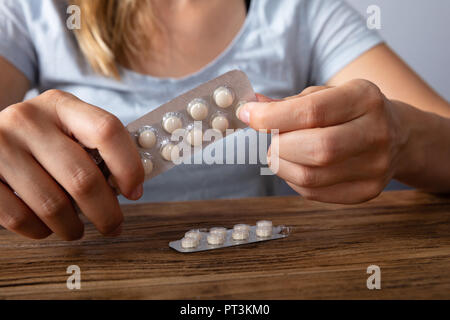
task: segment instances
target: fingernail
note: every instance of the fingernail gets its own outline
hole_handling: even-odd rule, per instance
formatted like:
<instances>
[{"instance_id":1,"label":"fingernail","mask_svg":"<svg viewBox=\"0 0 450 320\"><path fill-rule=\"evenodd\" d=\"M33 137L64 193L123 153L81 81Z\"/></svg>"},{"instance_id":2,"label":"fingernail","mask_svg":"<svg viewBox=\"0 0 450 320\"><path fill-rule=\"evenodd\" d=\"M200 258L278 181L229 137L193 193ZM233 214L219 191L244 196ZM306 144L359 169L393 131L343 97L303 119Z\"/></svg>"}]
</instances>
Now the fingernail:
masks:
<instances>
[{"instance_id":1,"label":"fingernail","mask_svg":"<svg viewBox=\"0 0 450 320\"><path fill-rule=\"evenodd\" d=\"M251 123L250 122L250 113L245 106L242 106L240 111L239 112L239 119L243 122L247 124Z\"/></svg>"},{"instance_id":2,"label":"fingernail","mask_svg":"<svg viewBox=\"0 0 450 320\"><path fill-rule=\"evenodd\" d=\"M141 198L143 194L143 186L141 183L132 193L130 196L132 200L137 200Z\"/></svg>"},{"instance_id":3,"label":"fingernail","mask_svg":"<svg viewBox=\"0 0 450 320\"><path fill-rule=\"evenodd\" d=\"M114 177L115 176L110 175L112 176L109 176L108 181L109 185L114 188L118 188L117 182L116 181Z\"/></svg>"},{"instance_id":4,"label":"fingernail","mask_svg":"<svg viewBox=\"0 0 450 320\"><path fill-rule=\"evenodd\" d=\"M108 179L108 183L111 187L115 195L117 196L121 194L120 190L114 177L111 175Z\"/></svg>"}]
</instances>

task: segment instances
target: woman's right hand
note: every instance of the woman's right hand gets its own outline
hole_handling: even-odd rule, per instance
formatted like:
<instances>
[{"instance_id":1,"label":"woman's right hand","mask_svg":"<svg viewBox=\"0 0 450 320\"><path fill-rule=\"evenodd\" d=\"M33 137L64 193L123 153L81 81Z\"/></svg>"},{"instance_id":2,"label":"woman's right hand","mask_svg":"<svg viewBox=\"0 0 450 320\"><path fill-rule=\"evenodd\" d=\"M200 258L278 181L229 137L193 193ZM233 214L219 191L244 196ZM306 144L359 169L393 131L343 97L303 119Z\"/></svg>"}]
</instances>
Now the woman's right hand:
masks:
<instances>
[{"instance_id":1,"label":"woman's right hand","mask_svg":"<svg viewBox=\"0 0 450 320\"><path fill-rule=\"evenodd\" d=\"M73 198L83 213L103 235L119 235L123 216L116 196L99 169L87 153L73 138L89 148L98 150L109 169L121 193L129 199L136 200L142 196L142 184L144 180L144 170L137 150L127 130L115 116L101 109L83 102L70 94L56 90L50 90L33 99L7 107L0 112L0 225L12 231L33 239L42 239L53 233L65 240L74 240L83 237L84 226L73 206L67 193Z\"/></svg>"}]
</instances>

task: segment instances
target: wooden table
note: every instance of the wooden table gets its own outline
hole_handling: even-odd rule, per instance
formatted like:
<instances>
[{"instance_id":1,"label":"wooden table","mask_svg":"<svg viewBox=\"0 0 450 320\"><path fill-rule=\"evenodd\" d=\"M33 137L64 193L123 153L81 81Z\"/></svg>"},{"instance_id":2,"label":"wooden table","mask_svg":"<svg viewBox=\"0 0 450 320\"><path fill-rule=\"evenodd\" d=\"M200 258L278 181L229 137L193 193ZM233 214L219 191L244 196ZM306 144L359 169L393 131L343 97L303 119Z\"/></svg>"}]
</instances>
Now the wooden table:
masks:
<instances>
[{"instance_id":1,"label":"wooden table","mask_svg":"<svg viewBox=\"0 0 450 320\"><path fill-rule=\"evenodd\" d=\"M299 197L280 197L252 199L129 205L123 207L126 217L123 234L118 238L104 238L95 231L91 224L87 225L85 239L71 243L59 241L53 237L39 242L25 239L0 229L0 298L50 299L77 298L213 299L300 299L320 298L365 299L450 298L450 198L434 196L413 191L386 192L371 202L353 206L322 204L304 200ZM187 230L195 227L232 226L237 223L254 224L259 218L294 227L288 238L268 242L193 254L182 254L168 248L169 241L180 238ZM381 269L381 290L368 290L366 285L368 265L378 265ZM78 265L81 270L81 290L68 290L66 268L70 265Z\"/></svg>"}]
</instances>

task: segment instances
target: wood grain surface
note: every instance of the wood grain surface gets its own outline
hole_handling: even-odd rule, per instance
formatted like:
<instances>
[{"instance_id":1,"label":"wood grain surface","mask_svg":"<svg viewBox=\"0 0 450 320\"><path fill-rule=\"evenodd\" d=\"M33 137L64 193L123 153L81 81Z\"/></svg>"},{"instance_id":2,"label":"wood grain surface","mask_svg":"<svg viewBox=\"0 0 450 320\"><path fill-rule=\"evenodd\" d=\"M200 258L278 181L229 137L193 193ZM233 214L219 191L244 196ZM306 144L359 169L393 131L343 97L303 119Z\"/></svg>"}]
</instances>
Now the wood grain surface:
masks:
<instances>
[{"instance_id":1,"label":"wood grain surface","mask_svg":"<svg viewBox=\"0 0 450 320\"><path fill-rule=\"evenodd\" d=\"M369 203L351 206L323 204L304 200L299 197L283 197L129 205L123 207L126 218L122 235L117 238L105 238L98 234L91 224L87 223L85 238L75 242L62 242L53 237L40 241L27 240L0 228L0 298L9 299L261 299L402 299L437 298L450 299L450 198L430 195L414 191L386 192ZM199 253L181 254L169 248L168 242L181 238L185 231L195 227L232 226L237 223L253 224L259 219L268 219L277 224L292 226L293 230L290 236L284 239ZM81 290L68 290L66 284L68 276L66 270L69 265L78 265L81 269ZM374 264L381 268L381 290L367 290L367 267Z\"/></svg>"}]
</instances>

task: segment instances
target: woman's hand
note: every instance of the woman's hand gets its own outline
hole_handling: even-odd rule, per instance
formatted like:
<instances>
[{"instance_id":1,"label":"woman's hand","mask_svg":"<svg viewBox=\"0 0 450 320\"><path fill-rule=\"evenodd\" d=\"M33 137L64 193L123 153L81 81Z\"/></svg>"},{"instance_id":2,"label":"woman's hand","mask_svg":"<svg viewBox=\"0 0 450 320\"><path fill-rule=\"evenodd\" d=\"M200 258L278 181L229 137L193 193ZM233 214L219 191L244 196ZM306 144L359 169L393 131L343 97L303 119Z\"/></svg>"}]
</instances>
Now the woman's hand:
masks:
<instances>
[{"instance_id":1,"label":"woman's hand","mask_svg":"<svg viewBox=\"0 0 450 320\"><path fill-rule=\"evenodd\" d=\"M273 137L269 153L277 149L272 146L278 142L278 155L272 153L270 157L279 156L278 169L275 173L286 181L296 191L306 198L324 202L352 204L366 201L375 197L381 192L395 173L398 161L404 151L409 134L401 122L396 106L381 93L377 86L365 80L354 80L337 87L310 87L299 95L281 100L270 100L264 97L259 98L260 102L246 104L241 110L239 117L255 129L278 129L280 134Z\"/></svg>"},{"instance_id":2,"label":"woman's hand","mask_svg":"<svg viewBox=\"0 0 450 320\"><path fill-rule=\"evenodd\" d=\"M123 217L116 197L113 191L94 162L73 137L86 147L98 150L110 170L121 193L131 199L138 199L142 194L142 184L144 180L144 172L139 155L128 132L117 118L104 110L85 103L70 94L55 90L50 90L36 98L10 106L0 112L0 224L10 230L28 237L37 239L46 237L53 232L66 241L82 238L84 228L82 222L75 211L67 194L73 198L81 210L103 235L118 235Z\"/></svg>"}]
</instances>

